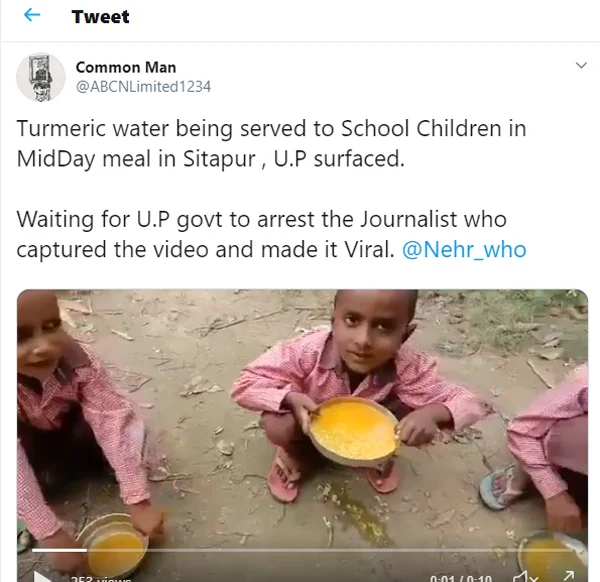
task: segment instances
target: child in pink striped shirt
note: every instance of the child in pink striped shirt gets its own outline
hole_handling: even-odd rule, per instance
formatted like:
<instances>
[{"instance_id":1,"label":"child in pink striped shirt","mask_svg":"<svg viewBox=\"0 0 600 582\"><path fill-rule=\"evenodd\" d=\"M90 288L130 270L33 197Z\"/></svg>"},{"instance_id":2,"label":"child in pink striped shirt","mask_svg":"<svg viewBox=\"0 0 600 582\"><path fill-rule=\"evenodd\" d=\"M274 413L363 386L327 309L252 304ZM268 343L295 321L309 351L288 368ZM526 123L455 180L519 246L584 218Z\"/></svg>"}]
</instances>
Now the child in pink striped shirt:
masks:
<instances>
[{"instance_id":1,"label":"child in pink striped shirt","mask_svg":"<svg viewBox=\"0 0 600 582\"><path fill-rule=\"evenodd\" d=\"M307 435L309 417L318 405L334 397L352 395L377 401L387 407L401 422L396 430L399 438L405 445L418 446L431 442L440 427L460 430L486 416L490 410L487 404L471 392L441 378L438 374L435 362L429 357L412 349L406 342L415 330L414 318L418 291L348 290L338 292L335 299L331 330L311 332L299 338L279 344L246 367L234 385L232 396L235 402L246 409L262 413L262 425L270 442L276 446L276 456L268 476L268 488L277 500L288 504L298 497L300 479L319 458ZM368 469L366 478L375 490L383 494L393 492L399 484L399 473L391 461L380 470Z\"/></svg>"},{"instance_id":2,"label":"child in pink striped shirt","mask_svg":"<svg viewBox=\"0 0 600 582\"><path fill-rule=\"evenodd\" d=\"M63 331L56 294L49 291L24 291L17 300L17 477L18 515L31 533L45 548L68 549L77 547L77 542L63 527L46 500L52 489L56 490L57 478L63 481L110 465L119 481L121 494L136 528L150 536L162 533L163 513L151 505L144 463L145 430L143 423L129 402L113 390L105 368L95 355ZM51 553L52 566L61 573L81 574L85 553Z\"/></svg>"},{"instance_id":3,"label":"child in pink striped shirt","mask_svg":"<svg viewBox=\"0 0 600 582\"><path fill-rule=\"evenodd\" d=\"M480 494L485 505L494 510L504 509L525 495L532 484L545 500L548 526L552 531L567 532L577 532L583 528L583 516L587 512L588 436L588 365L584 364L573 371L555 388L543 394L534 400L528 409L515 417L507 428L508 449L518 463L487 475L480 484Z\"/></svg>"}]
</instances>

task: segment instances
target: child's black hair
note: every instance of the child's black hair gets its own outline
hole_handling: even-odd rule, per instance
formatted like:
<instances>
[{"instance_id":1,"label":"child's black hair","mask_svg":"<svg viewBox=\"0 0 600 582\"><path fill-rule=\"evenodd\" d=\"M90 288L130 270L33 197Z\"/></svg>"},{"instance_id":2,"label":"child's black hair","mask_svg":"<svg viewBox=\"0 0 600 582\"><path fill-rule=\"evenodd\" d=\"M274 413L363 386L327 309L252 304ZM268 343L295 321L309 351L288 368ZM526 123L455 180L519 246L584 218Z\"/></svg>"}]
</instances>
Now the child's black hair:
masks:
<instances>
[{"instance_id":1,"label":"child's black hair","mask_svg":"<svg viewBox=\"0 0 600 582\"><path fill-rule=\"evenodd\" d=\"M399 290L407 295L408 301L409 303L408 307L409 313L409 321L413 321L416 311L416 305L417 305L419 290ZM343 293L343 290L337 290L334 299L334 309L338 301L340 294Z\"/></svg>"}]
</instances>

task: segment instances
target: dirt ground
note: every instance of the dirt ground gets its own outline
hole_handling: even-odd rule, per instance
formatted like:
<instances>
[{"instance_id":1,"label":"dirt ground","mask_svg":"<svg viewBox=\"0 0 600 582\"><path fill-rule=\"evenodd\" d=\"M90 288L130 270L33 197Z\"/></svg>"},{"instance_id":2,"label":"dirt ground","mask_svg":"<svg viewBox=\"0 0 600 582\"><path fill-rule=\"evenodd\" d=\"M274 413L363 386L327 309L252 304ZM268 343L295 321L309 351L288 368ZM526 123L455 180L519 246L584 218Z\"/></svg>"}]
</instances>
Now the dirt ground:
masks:
<instances>
[{"instance_id":1,"label":"dirt ground","mask_svg":"<svg viewBox=\"0 0 600 582\"><path fill-rule=\"evenodd\" d=\"M271 499L264 480L274 453L256 424L257 416L240 409L230 400L230 387L243 366L278 341L328 323L332 292L320 291L238 291L97 291L65 294L64 319L72 334L91 345L107 361L121 389L140 405L166 456L171 477L157 472L152 488L155 503L167 508L169 533L163 547L184 549L203 548L208 552L152 553L135 577L141 581L238 578L250 581L285 575L289 580L342 576L349 581L376 575L386 581L425 580L436 574L490 575L495 581L510 580L518 572L514 550L520 538L544 526L543 504L537 499L527 500L502 513L489 512L478 502L478 481L490 470L509 462L504 440L505 421L556 382L577 362L587 359L587 320L580 310L548 307L541 315L521 321L515 318L522 299L496 296L481 302L464 293L425 292L418 311L418 330L411 341L439 357L441 370L449 377L473 387L491 399L498 412L468 432L422 450L401 449L397 460L404 476L400 490L384 498L376 496L359 472L330 467L307 482L297 503L284 507ZM78 527L107 512L121 509L116 484L95 483L81 486L58 511ZM19 558L20 579L31 580L33 569L57 581L37 555L28 552ZM247 549L360 549L364 552L250 553ZM486 317L486 310L501 305L507 324ZM487 549L492 551L458 553L467 549ZM388 550L431 549L415 553ZM237 552L219 552L223 547Z\"/></svg>"}]
</instances>

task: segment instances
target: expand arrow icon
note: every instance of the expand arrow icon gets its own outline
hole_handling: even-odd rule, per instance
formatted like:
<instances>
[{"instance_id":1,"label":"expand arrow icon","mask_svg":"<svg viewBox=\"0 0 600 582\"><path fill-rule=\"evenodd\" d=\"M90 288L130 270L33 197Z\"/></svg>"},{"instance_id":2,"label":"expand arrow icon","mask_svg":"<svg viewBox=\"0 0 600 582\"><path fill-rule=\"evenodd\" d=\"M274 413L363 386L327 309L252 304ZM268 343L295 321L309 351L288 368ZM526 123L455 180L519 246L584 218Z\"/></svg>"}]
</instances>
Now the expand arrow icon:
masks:
<instances>
[{"instance_id":1,"label":"expand arrow icon","mask_svg":"<svg viewBox=\"0 0 600 582\"><path fill-rule=\"evenodd\" d=\"M587 64L587 62L586 62L582 64L581 64L577 62L576 61L577 66L581 69L583 69Z\"/></svg>"},{"instance_id":2,"label":"expand arrow icon","mask_svg":"<svg viewBox=\"0 0 600 582\"><path fill-rule=\"evenodd\" d=\"M32 17L37 17L41 16L41 14L32 12L32 10L34 9L30 8L24 13L24 16L29 20L27 21L32 22Z\"/></svg>"},{"instance_id":3,"label":"expand arrow icon","mask_svg":"<svg viewBox=\"0 0 600 582\"><path fill-rule=\"evenodd\" d=\"M566 571L566 576L564 579L565 582L568 580L574 580L575 575L574 571Z\"/></svg>"}]
</instances>

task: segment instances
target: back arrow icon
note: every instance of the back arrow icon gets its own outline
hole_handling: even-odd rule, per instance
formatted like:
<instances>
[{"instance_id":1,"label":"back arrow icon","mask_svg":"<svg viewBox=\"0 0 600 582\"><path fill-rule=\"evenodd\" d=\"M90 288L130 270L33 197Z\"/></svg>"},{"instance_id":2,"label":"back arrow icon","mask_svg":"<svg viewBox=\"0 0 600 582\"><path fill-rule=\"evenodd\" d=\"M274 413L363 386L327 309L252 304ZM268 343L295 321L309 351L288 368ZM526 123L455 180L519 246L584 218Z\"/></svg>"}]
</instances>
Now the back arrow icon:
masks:
<instances>
[{"instance_id":1,"label":"back arrow icon","mask_svg":"<svg viewBox=\"0 0 600 582\"><path fill-rule=\"evenodd\" d=\"M32 17L36 17L41 16L41 14L32 12L32 10L34 9L30 8L24 13L24 16L29 20L27 21L32 22Z\"/></svg>"}]
</instances>

